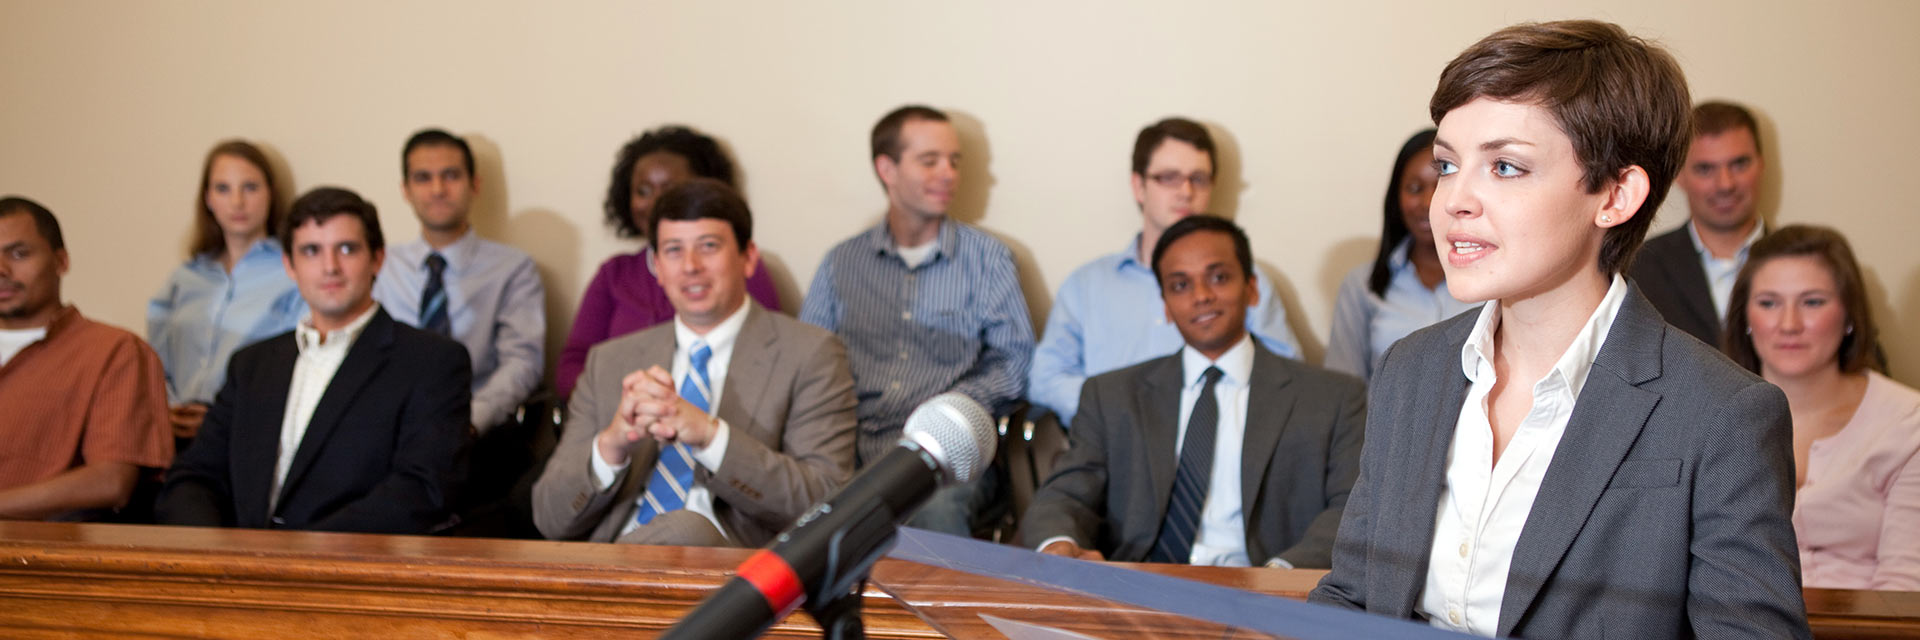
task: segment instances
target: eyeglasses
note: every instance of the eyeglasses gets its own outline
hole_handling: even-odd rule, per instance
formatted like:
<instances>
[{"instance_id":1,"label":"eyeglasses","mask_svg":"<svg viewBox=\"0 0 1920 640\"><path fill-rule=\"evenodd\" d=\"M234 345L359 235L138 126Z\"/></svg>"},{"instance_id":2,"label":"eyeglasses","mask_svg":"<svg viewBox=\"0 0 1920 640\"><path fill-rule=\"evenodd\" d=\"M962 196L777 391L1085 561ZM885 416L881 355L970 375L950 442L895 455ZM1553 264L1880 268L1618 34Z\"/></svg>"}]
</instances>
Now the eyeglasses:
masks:
<instances>
[{"instance_id":1,"label":"eyeglasses","mask_svg":"<svg viewBox=\"0 0 1920 640\"><path fill-rule=\"evenodd\" d=\"M1202 172L1196 172L1189 175L1183 175L1176 171L1166 171L1147 176L1157 185L1167 188L1178 188L1184 183L1190 184L1196 189L1208 189L1213 183L1213 178L1210 173Z\"/></svg>"}]
</instances>

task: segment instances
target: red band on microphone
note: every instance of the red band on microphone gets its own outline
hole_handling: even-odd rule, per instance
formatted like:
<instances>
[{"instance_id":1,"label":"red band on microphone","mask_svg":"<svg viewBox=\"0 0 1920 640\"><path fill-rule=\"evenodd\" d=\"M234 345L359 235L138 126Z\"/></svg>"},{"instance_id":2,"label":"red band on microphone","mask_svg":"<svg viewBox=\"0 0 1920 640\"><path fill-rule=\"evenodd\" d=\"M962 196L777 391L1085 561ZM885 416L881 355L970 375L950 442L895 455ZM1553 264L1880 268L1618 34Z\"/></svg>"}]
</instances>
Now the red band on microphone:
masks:
<instances>
[{"instance_id":1,"label":"red band on microphone","mask_svg":"<svg viewBox=\"0 0 1920 640\"><path fill-rule=\"evenodd\" d=\"M754 554L737 568L737 575L752 585L766 599L777 620L791 613L804 602L805 596L799 577L785 561L769 550L763 549Z\"/></svg>"}]
</instances>

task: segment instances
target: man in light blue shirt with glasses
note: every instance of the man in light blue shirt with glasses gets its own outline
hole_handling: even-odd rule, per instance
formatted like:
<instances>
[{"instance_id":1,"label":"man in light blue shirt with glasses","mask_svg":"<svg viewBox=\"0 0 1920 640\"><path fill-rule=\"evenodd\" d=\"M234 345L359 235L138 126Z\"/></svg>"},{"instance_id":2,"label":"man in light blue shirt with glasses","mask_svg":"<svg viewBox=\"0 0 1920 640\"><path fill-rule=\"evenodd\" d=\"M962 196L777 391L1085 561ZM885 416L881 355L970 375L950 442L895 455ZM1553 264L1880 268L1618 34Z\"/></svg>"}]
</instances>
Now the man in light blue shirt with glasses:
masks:
<instances>
[{"instance_id":1,"label":"man in light blue shirt with glasses","mask_svg":"<svg viewBox=\"0 0 1920 640\"><path fill-rule=\"evenodd\" d=\"M1071 425L1086 378L1177 352L1184 343L1175 326L1167 320L1159 289L1147 256L1165 230L1186 216L1208 213L1216 168L1215 143L1205 126L1186 118L1170 117L1140 131L1133 150L1131 188L1142 215L1142 228L1122 251L1098 258L1071 273L1060 289L1032 361L1028 385L1030 402L1056 413L1062 425ZM1271 274L1260 273L1257 302L1247 310L1246 328L1264 347L1278 355L1299 359L1297 340L1287 324L1284 307L1271 286Z\"/></svg>"}]
</instances>

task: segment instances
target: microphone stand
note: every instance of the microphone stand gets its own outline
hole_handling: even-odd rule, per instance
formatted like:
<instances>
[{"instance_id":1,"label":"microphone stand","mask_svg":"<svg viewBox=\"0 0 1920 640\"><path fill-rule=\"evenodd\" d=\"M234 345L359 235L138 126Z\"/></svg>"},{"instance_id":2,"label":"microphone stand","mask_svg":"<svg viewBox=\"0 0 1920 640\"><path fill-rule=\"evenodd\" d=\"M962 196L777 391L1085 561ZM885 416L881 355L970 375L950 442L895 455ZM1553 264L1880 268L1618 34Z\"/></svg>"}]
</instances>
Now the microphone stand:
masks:
<instances>
[{"instance_id":1,"label":"microphone stand","mask_svg":"<svg viewBox=\"0 0 1920 640\"><path fill-rule=\"evenodd\" d=\"M862 606L868 579L863 572L851 591L834 596L831 600L820 602L810 601L801 607L821 626L825 640L865 640L862 612Z\"/></svg>"}]
</instances>

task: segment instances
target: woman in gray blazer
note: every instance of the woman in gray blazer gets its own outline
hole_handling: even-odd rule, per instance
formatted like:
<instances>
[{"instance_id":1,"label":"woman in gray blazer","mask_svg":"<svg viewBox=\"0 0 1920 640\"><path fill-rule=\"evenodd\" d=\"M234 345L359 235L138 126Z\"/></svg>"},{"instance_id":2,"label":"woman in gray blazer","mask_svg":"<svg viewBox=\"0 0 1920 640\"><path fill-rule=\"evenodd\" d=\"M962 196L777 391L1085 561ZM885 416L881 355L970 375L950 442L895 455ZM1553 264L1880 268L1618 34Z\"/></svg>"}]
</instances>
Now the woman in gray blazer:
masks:
<instances>
[{"instance_id":1,"label":"woman in gray blazer","mask_svg":"<svg viewBox=\"0 0 1920 640\"><path fill-rule=\"evenodd\" d=\"M1447 66L1429 106L1438 129L1433 157L1440 177L1429 213L1451 291L1462 300L1488 301L1481 309L1412 334L1388 350L1373 380L1360 476L1347 503L1330 571L1310 599L1483 635L1554 638L1808 637L1790 520L1793 474L1788 411L1782 392L1663 322L1650 303L1621 277L1685 156L1691 104L1681 70L1669 53L1606 22L1566 21L1508 27L1473 45Z\"/></svg>"}]
</instances>

